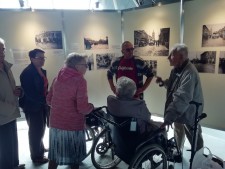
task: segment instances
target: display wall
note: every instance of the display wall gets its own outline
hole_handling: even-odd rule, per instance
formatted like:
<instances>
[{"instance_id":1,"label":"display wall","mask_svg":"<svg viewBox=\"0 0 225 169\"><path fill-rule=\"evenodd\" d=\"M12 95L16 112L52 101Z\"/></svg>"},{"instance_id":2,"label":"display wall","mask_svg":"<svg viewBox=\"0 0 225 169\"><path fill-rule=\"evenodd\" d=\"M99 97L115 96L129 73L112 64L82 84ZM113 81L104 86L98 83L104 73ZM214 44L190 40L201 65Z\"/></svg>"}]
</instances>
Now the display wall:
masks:
<instances>
[{"instance_id":1,"label":"display wall","mask_svg":"<svg viewBox=\"0 0 225 169\"><path fill-rule=\"evenodd\" d=\"M225 84L225 74L218 74L220 52L225 50L225 41L223 37L217 37L219 38L212 37L208 37L208 42L212 41L213 47L203 47L202 43L203 29L203 25L212 25L225 24L225 18L224 20L225 12L225 0L196 0L194 1L186 2L184 8L184 41L189 47L189 51L216 51L215 69L214 73L200 73L200 76L202 84L205 104L204 108L204 112L209 116L201 122L208 127L217 128L225 131L225 125L224 121L225 113L225 92L224 88ZM222 28L219 28L210 33L218 31ZM220 45L219 41L223 42L222 46L218 46ZM210 31L211 28L208 26Z\"/></svg>"},{"instance_id":2,"label":"display wall","mask_svg":"<svg viewBox=\"0 0 225 169\"><path fill-rule=\"evenodd\" d=\"M15 56L22 57L27 57L27 52L34 48L43 47L47 55L46 63L44 67L48 72L48 76L50 83L57 74L58 70L63 66L64 59L68 53L73 52L86 53L89 57L91 61L91 69L87 71L85 77L88 83L88 88L89 100L96 106L106 105L106 98L111 92L107 81L106 74L108 63L102 62L106 58L112 62L114 58L121 55L120 48L122 39L132 41L135 45L135 52L150 63L157 63L156 75L164 78L168 77L171 69L166 54L173 45L175 43L179 42L180 36L180 3L175 3L169 5L129 11L124 11L122 16L120 12L102 12L80 11L41 11L35 12L23 11L0 11L0 18L1 22L0 29L0 36L6 40L7 54L6 60L15 64L12 69L16 79L17 85L19 85L19 75L27 63L22 63L15 60ZM225 99L225 93L223 89L225 82L225 74L218 74L219 59L220 51L225 51L225 47L202 47L202 35L203 25L225 23L224 19L225 14L224 10L225 4L224 0L210 1L212 0L197 0L184 3L184 41L189 47L190 51L216 51L215 73L200 73L203 89L205 101L205 107L204 112L208 113L208 118L202 121L204 126L225 130L223 119L225 107L223 103ZM166 91L164 88L161 88L156 85L154 78L150 86L145 92L145 100L150 111L155 114L163 115ZM47 43L48 40L38 39L40 36L53 33L60 32L63 47L55 46ZM107 42L102 45L89 46L85 43L85 39L89 41L94 41L98 42L102 41ZM141 40L137 40L141 34L149 35L148 46ZM154 36L156 42L164 32L165 35L159 45L150 43ZM150 47L151 51L149 55L145 53L145 49ZM162 51L160 47L163 47Z\"/></svg>"}]
</instances>

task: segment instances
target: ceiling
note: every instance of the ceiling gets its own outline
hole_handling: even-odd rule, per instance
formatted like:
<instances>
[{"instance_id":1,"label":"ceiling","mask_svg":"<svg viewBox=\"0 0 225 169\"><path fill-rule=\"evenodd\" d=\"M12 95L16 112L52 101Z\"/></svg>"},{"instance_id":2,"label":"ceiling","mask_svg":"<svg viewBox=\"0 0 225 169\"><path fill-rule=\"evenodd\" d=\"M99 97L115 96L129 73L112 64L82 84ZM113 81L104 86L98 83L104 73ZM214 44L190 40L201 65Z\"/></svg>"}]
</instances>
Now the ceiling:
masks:
<instances>
[{"instance_id":1,"label":"ceiling","mask_svg":"<svg viewBox=\"0 0 225 169\"><path fill-rule=\"evenodd\" d=\"M61 9L78 10L127 10L137 8L141 8L157 6L163 5L167 4L180 2L182 0L0 0L0 10L19 9L23 10L32 9L48 9L53 10ZM189 1L191 0L183 0L183 2Z\"/></svg>"}]
</instances>

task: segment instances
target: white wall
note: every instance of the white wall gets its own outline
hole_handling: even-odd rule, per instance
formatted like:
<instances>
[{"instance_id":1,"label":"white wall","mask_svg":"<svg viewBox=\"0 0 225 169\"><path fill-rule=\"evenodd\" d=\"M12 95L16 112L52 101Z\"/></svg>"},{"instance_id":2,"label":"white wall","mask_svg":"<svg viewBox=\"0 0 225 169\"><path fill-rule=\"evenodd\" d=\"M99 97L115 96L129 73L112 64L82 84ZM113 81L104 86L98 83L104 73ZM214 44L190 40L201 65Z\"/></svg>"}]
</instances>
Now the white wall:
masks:
<instances>
[{"instance_id":1,"label":"white wall","mask_svg":"<svg viewBox=\"0 0 225 169\"><path fill-rule=\"evenodd\" d=\"M125 40L134 41L134 30L142 30L149 31L148 33L151 35L152 30L156 31L156 29L158 30L161 28L170 28L170 48L174 43L178 43L180 37L179 8L180 8L179 3L158 7L149 8L133 11L129 11L124 13L124 34ZM151 112L163 116L164 112L164 107L166 95L166 91L165 88L160 88L155 82L155 77L151 83L149 87L145 92L144 95L148 107ZM167 59L167 56L139 56L144 59L148 59L157 60L157 75L162 77L163 79L168 78L171 68Z\"/></svg>"},{"instance_id":2,"label":"white wall","mask_svg":"<svg viewBox=\"0 0 225 169\"><path fill-rule=\"evenodd\" d=\"M184 8L184 17L185 15L184 24L184 41L189 47L189 51L216 51L217 53L216 64L216 68L215 73L211 74L207 73L200 73L201 82L202 82L205 104L204 111L209 116L203 121L203 125L214 128L225 130L225 125L224 121L225 113L225 92L224 88L225 84L225 74L218 74L219 55L219 51L225 51L225 47L201 47L202 41L202 26L210 24L225 24L225 0L196 0L194 1L186 2Z\"/></svg>"}]
</instances>

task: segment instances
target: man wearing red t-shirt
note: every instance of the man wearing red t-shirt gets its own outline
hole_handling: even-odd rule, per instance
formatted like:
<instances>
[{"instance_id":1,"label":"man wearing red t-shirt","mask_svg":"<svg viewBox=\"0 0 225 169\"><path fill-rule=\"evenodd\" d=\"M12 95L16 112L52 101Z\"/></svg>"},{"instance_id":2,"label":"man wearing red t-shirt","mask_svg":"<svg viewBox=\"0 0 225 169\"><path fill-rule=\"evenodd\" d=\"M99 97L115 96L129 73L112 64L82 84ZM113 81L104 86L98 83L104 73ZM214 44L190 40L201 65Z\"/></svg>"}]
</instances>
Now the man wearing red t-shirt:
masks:
<instances>
[{"instance_id":1,"label":"man wearing red t-shirt","mask_svg":"<svg viewBox=\"0 0 225 169\"><path fill-rule=\"evenodd\" d=\"M116 80L122 76L125 76L131 79L136 83L137 89L135 96L141 99L143 99L143 94L144 90L148 87L154 75L153 75L152 71L148 66L144 60L137 56L134 56L133 53L134 48L132 43L128 41L125 41L122 45L122 49L121 51L123 55L123 56L118 58L113 62L111 67L110 68L107 73L108 80L110 85L110 87L114 94L116 94L116 89L113 80L113 76L116 75ZM144 75L148 78L146 80L143 84L143 74Z\"/></svg>"}]
</instances>

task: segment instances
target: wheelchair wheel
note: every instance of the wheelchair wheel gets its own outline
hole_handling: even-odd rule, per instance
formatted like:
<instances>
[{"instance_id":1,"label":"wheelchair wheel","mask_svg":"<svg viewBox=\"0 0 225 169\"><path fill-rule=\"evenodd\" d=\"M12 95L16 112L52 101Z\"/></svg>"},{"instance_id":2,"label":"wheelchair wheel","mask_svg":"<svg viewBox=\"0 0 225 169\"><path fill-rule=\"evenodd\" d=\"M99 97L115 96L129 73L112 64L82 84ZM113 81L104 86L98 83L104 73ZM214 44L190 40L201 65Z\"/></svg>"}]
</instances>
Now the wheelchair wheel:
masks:
<instances>
[{"instance_id":1,"label":"wheelchair wheel","mask_svg":"<svg viewBox=\"0 0 225 169\"><path fill-rule=\"evenodd\" d=\"M86 146L86 157L90 155L91 151L92 150L95 137L95 135L93 129L87 125L85 131Z\"/></svg>"},{"instance_id":2,"label":"wheelchair wheel","mask_svg":"<svg viewBox=\"0 0 225 169\"><path fill-rule=\"evenodd\" d=\"M95 139L93 146L93 148L91 154L91 159L93 164L95 168L100 169L109 169L113 168L118 165L121 161L121 159L116 156L114 151L114 147L110 134L110 130L108 129L104 129Z\"/></svg>"},{"instance_id":3,"label":"wheelchair wheel","mask_svg":"<svg viewBox=\"0 0 225 169\"><path fill-rule=\"evenodd\" d=\"M158 145L153 144L153 145L146 146L144 147L139 151L137 153L134 157L130 164L129 168L127 169L167 169L167 158L165 153L163 149Z\"/></svg>"}]
</instances>

